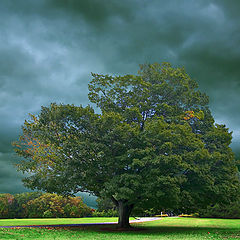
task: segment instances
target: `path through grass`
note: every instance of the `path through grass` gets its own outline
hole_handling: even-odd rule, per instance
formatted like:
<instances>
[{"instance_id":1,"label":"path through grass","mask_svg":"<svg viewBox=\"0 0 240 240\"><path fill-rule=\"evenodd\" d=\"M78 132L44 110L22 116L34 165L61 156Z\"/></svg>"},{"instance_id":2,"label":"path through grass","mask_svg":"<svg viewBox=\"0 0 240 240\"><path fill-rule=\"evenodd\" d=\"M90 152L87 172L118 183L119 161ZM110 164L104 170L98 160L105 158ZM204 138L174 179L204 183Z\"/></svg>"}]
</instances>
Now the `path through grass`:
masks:
<instances>
[{"instance_id":1,"label":"path through grass","mask_svg":"<svg viewBox=\"0 0 240 240\"><path fill-rule=\"evenodd\" d=\"M53 239L57 239L61 240L66 239L79 239L83 240L88 239L101 240L99 239L110 240L121 240L125 239L134 240L140 239L141 240L149 240L158 239L162 240L171 239L193 239L191 240L200 239L211 239L215 240L222 239L240 239L240 220L213 219L181 218L165 218L158 221L134 224L133 230L129 231L120 231L116 229L116 226L112 225L81 227L51 228L28 228L6 229L0 229L0 239L44 239L48 240ZM98 219L105 221L106 218L95 218L94 221ZM81 219L86 222L92 218ZM72 219L70 219L68 223L72 223Z\"/></svg>"}]
</instances>

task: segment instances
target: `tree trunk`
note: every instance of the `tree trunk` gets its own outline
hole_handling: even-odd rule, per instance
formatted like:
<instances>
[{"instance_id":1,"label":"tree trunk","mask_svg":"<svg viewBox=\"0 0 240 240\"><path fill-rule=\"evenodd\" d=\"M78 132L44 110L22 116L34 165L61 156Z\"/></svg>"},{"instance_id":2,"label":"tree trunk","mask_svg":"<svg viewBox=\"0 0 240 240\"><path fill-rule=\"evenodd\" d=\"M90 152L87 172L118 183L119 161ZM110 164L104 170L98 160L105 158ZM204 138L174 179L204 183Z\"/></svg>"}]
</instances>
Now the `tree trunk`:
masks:
<instances>
[{"instance_id":1,"label":"tree trunk","mask_svg":"<svg viewBox=\"0 0 240 240\"><path fill-rule=\"evenodd\" d=\"M129 218L132 210L133 208L133 204L130 204L126 202L128 201L121 200L119 201L118 202L118 212L119 210L118 227L121 228L129 228L131 227L129 222Z\"/></svg>"}]
</instances>

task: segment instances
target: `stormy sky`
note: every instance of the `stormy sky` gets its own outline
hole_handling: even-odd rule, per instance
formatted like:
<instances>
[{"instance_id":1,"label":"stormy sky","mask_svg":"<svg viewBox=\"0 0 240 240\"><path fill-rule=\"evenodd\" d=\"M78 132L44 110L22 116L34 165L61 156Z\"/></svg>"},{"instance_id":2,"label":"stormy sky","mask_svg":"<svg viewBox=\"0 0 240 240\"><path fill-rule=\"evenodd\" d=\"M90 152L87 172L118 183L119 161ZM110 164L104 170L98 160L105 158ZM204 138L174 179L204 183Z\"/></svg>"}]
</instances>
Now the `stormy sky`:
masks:
<instances>
[{"instance_id":1,"label":"stormy sky","mask_svg":"<svg viewBox=\"0 0 240 240\"><path fill-rule=\"evenodd\" d=\"M13 167L13 163L19 161L12 148L11 142L17 139L24 121L28 117L28 113L38 113L42 105L46 106L53 102L69 104L85 105L89 103L87 96L87 86L91 78L90 72L108 74L136 74L139 64L168 61L175 66L184 66L191 77L198 82L200 90L210 96L210 107L217 123L224 123L233 133L233 142L231 146L236 153L240 151L240 30L240 0L130 0L0 0L0 192L16 193L26 191L21 182L22 175Z\"/></svg>"}]
</instances>

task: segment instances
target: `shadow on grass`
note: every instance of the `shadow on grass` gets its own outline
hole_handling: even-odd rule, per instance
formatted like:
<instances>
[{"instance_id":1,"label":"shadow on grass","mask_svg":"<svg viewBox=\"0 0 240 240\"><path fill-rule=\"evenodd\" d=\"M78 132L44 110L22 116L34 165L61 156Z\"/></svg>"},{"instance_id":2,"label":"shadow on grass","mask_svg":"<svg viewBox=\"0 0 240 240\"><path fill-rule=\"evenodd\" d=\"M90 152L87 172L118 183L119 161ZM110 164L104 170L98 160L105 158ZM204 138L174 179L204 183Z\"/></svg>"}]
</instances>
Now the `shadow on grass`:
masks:
<instances>
[{"instance_id":1,"label":"shadow on grass","mask_svg":"<svg viewBox=\"0 0 240 240\"><path fill-rule=\"evenodd\" d=\"M194 227L186 226L188 227L180 226L140 226L134 225L132 228L128 229L120 229L115 225L107 225L103 226L97 226L75 227L69 227L68 230L73 231L82 231L82 230L86 231L102 233L106 234L109 233L109 234L118 233L130 235L150 235L169 234L167 235L175 234L179 235L188 233L189 231L189 234L199 234L203 233L207 234L212 233L222 232L222 233L226 232L239 233L240 235L240 231L239 228L231 228L215 227L211 226L207 227Z\"/></svg>"},{"instance_id":2,"label":"shadow on grass","mask_svg":"<svg viewBox=\"0 0 240 240\"><path fill-rule=\"evenodd\" d=\"M195 226L163 226L159 225L155 226L146 226L143 224L132 224L133 228L127 229L118 229L116 225L107 225L81 226L45 227L35 228L33 227L29 228L3 229L0 232L0 239L23 239L21 240L30 239L72 239L74 236L76 240L77 238L87 239L119 239L129 239L133 240L144 239L192 239L212 239L216 240L223 239L240 239L240 231L239 227L231 227L233 228L226 227L208 226L210 227L202 226L197 227Z\"/></svg>"}]
</instances>

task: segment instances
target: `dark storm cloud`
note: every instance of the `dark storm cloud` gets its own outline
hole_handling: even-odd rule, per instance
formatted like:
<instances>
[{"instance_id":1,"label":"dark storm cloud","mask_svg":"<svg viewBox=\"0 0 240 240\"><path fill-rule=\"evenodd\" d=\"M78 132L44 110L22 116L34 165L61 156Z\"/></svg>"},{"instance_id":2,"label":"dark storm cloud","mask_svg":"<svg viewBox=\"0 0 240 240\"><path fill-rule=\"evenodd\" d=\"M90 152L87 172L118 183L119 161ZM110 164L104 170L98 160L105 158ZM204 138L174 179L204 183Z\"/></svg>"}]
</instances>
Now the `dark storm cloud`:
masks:
<instances>
[{"instance_id":1,"label":"dark storm cloud","mask_svg":"<svg viewBox=\"0 0 240 240\"><path fill-rule=\"evenodd\" d=\"M25 188L24 188L20 180L22 177L23 176L19 173L16 173L16 169L12 167L10 167L10 164L14 165L14 158L12 153L0 153L0 167L1 171L0 180L0 192L7 193L13 193L11 194L27 191L29 191Z\"/></svg>"},{"instance_id":2,"label":"dark storm cloud","mask_svg":"<svg viewBox=\"0 0 240 240\"><path fill-rule=\"evenodd\" d=\"M239 99L240 83L239 79L240 73L240 69L238 65L240 61L239 28L240 19L238 13L240 4L236 1L195 1L130 1L130 5L125 2L113 1L108 5L109 1L91 1L83 2L69 1L52 1L55 7L62 10L66 14L72 14L83 19L89 24L89 28L93 30L94 37L90 38L88 49L92 49L97 56L101 56L105 64L107 71L115 73L130 72L136 69L137 63L160 61L170 61L177 65L184 65L191 76L199 82L200 89L206 92L210 97L211 101L210 105L217 122L227 124L234 133L235 140L239 140L239 133L238 120L240 116L236 109Z\"/></svg>"},{"instance_id":3,"label":"dark storm cloud","mask_svg":"<svg viewBox=\"0 0 240 240\"><path fill-rule=\"evenodd\" d=\"M240 36L239 32L240 18L239 14L240 8L239 1L209 0L196 1L192 0L173 0L169 1L143 0L120 1L114 0L88 0L84 1L72 0L3 0L0 4L0 109L0 168L1 184L0 191L6 191L4 180L14 182L9 186L9 192L21 189L20 176L10 164L19 160L13 154L10 142L16 139L23 121L28 117L28 113L37 113L42 105L47 106L50 102L82 104L88 104L87 93L87 85L91 78L90 72L117 74L136 73L138 69L138 64L146 62L157 62L168 61L177 66L185 66L187 71L199 84L200 89L210 95L210 106L217 122L226 124L233 133L233 146L236 151L239 147L240 140L239 117L240 69L238 65L240 61Z\"/></svg>"},{"instance_id":4,"label":"dark storm cloud","mask_svg":"<svg viewBox=\"0 0 240 240\"><path fill-rule=\"evenodd\" d=\"M86 61L79 61L78 56L74 54L75 50L71 38L74 39L75 32L68 31L69 27L60 17L56 17L53 9L53 16L50 16L48 12L44 12L44 2L39 4L40 1L6 1L0 7L1 34L0 37L0 136L0 161L1 165L0 172L1 182L0 191L6 191L6 187L12 192L21 191L23 188L19 180L19 175L11 164L18 158L12 154L11 142L15 140L20 131L20 127L30 112L34 113L39 112L41 105L47 105L51 102L60 102L80 104L87 104L87 96L86 89L90 71L86 69L90 57L83 50L80 55ZM79 84L74 83L80 78L84 79ZM70 39L65 37L65 32L69 32ZM85 44L78 41L80 43L77 47ZM13 183L10 186L9 181ZM94 59L91 63L95 63Z\"/></svg>"}]
</instances>

